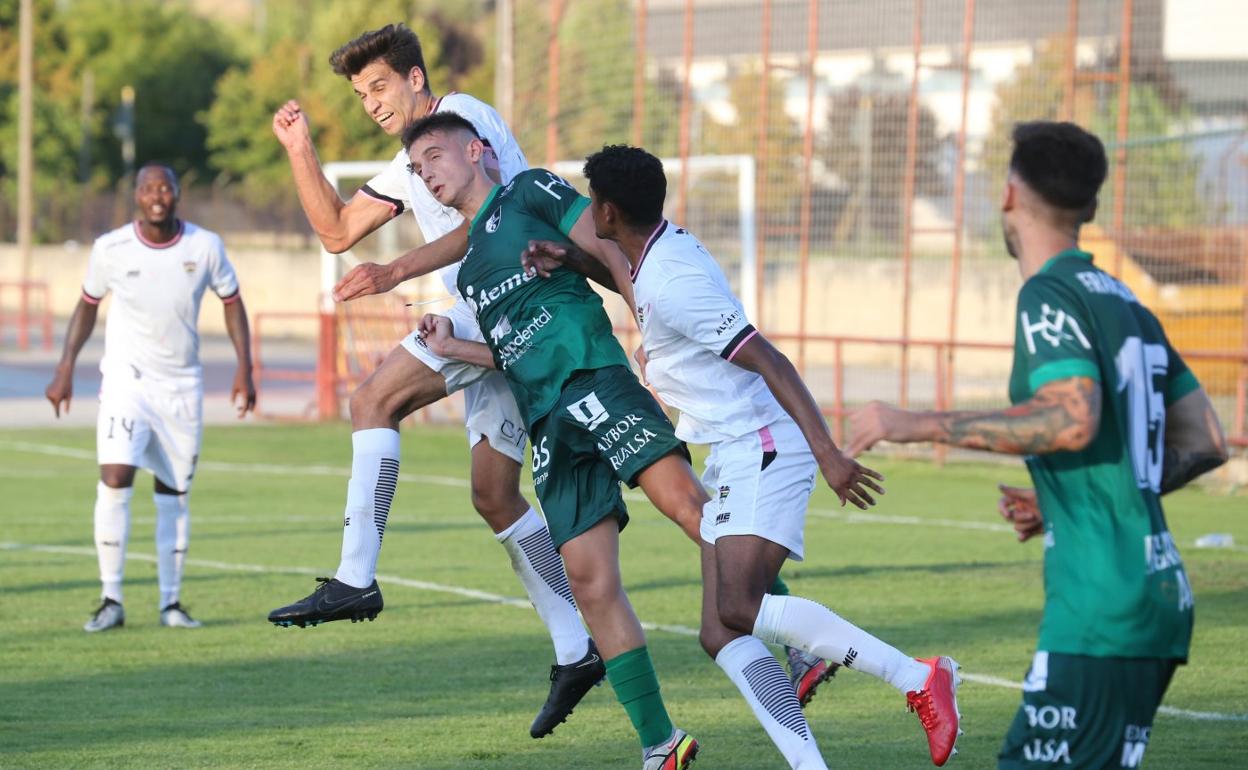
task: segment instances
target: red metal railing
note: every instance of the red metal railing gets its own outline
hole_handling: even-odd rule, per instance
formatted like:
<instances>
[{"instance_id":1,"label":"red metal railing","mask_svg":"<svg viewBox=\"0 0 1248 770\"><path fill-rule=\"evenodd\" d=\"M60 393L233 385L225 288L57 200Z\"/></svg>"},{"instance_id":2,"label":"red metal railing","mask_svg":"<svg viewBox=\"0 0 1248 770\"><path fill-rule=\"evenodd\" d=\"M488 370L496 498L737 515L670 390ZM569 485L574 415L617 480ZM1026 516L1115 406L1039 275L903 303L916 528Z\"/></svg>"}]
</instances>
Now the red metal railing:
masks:
<instances>
[{"instance_id":1,"label":"red metal railing","mask_svg":"<svg viewBox=\"0 0 1248 770\"><path fill-rule=\"evenodd\" d=\"M24 351L30 348L30 327L37 324L42 334L42 350L52 350L53 344L52 317L47 283L40 281L0 281L0 340L3 339L4 327L9 324L14 325L16 329L16 340L18 348ZM16 310L7 310L4 300L6 292L16 291L18 296ZM32 300L36 295L39 299L39 310L32 313Z\"/></svg>"}]
</instances>

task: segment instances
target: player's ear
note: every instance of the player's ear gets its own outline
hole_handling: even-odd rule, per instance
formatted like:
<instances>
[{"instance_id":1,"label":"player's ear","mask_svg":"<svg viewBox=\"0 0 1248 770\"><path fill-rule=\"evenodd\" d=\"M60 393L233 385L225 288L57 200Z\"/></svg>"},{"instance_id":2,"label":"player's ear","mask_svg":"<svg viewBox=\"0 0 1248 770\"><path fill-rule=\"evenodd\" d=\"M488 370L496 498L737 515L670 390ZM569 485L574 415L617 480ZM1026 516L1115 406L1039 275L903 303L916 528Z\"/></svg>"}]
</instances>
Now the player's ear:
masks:
<instances>
[{"instance_id":1,"label":"player's ear","mask_svg":"<svg viewBox=\"0 0 1248 770\"><path fill-rule=\"evenodd\" d=\"M418 66L413 66L409 71L407 80L415 92L420 92L426 89L427 81L424 71Z\"/></svg>"},{"instance_id":2,"label":"player's ear","mask_svg":"<svg viewBox=\"0 0 1248 770\"><path fill-rule=\"evenodd\" d=\"M1002 212L1007 212L1012 210L1016 207L1017 203L1018 190L1014 178L1012 174L1008 174L1006 179L1001 207Z\"/></svg>"}]
</instances>

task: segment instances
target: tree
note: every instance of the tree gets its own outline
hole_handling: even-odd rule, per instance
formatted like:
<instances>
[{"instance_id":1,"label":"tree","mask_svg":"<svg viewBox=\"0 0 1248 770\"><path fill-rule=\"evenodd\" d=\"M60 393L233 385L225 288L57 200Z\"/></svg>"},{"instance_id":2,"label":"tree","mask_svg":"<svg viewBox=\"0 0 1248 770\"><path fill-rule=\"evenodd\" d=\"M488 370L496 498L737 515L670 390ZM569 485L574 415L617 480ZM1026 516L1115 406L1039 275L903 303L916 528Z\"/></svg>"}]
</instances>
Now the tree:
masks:
<instances>
[{"instance_id":1,"label":"tree","mask_svg":"<svg viewBox=\"0 0 1248 770\"><path fill-rule=\"evenodd\" d=\"M828 117L826 142L823 155L826 165L851 191L850 213L856 217L857 228L868 227L871 234L896 240L900 238L905 211L910 202L904 199L908 140L909 92L866 93L853 88L832 96ZM940 195L947 189L939 167L942 143L933 111L919 103L915 165L915 195Z\"/></svg>"},{"instance_id":2,"label":"tree","mask_svg":"<svg viewBox=\"0 0 1248 770\"><path fill-rule=\"evenodd\" d=\"M64 237L64 217L46 214L75 207L82 196L80 154L84 138L90 151L85 157L88 189L112 187L124 172L119 143L111 128L123 85L135 88L136 161L164 160L180 171L207 171L203 129L194 120L195 112L208 104L215 80L233 60L230 43L215 25L191 14L184 6L149 0L101 0L89 3L62 3L51 0L35 0L35 193L40 212L36 222L38 238L47 240ZM0 0L0 95L0 175L4 176L6 198L13 199L16 155L17 0ZM94 99L83 121L80 117L87 72L94 81Z\"/></svg>"},{"instance_id":3,"label":"tree","mask_svg":"<svg viewBox=\"0 0 1248 770\"><path fill-rule=\"evenodd\" d=\"M256 204L270 203L293 195L284 151L271 133L271 114L288 99L297 98L308 117L321 161L389 159L397 149L396 139L379 130L362 109L348 81L333 72L327 61L331 52L360 33L404 19L420 38L431 87L439 95L455 88L458 81L471 79L484 64L484 49L470 29L437 12L410 18L416 4L402 0L379 0L369 3L340 1L316 5L310 14L301 2L270 0L266 48L248 63L230 70L218 83L215 102L198 116L208 133L208 145L213 166L241 183L244 194Z\"/></svg>"},{"instance_id":4,"label":"tree","mask_svg":"<svg viewBox=\"0 0 1248 770\"><path fill-rule=\"evenodd\" d=\"M1199 163L1182 141L1171 139L1171 134L1191 117L1163 64L1156 63L1137 69L1144 74L1134 78L1130 86L1127 139L1126 194L1123 223L1124 227L1189 226L1203 223L1206 211L1199 187ZM1065 41L1055 39L1039 46L1035 60L997 89L992 126L982 157L994 191L1002 187L1008 167L1013 127L1022 121L1058 119L1064 96L1063 73ZM1109 174L1101 193L1097 221L1107 227L1113 226L1115 154L1118 113L1118 90L1115 86L1080 84L1074 95L1074 121L1097 134L1105 144L1110 163ZM1100 72L1116 62L1117 55L1095 67Z\"/></svg>"}]
</instances>

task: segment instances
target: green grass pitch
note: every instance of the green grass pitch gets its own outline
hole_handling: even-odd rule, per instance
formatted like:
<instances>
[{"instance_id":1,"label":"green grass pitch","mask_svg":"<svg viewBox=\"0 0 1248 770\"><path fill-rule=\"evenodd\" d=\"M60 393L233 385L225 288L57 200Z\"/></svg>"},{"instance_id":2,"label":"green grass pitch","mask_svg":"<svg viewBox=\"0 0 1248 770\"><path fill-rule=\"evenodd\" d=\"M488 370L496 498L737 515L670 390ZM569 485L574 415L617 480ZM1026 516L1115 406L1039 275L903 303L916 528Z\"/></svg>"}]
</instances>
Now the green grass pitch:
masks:
<instances>
[{"instance_id":1,"label":"green grass pitch","mask_svg":"<svg viewBox=\"0 0 1248 770\"><path fill-rule=\"evenodd\" d=\"M609 687L597 688L552 736L534 742L526 728L546 695L552 652L535 612L487 596L524 597L503 552L469 506L462 430L424 427L404 430L402 474L380 564L386 608L375 623L281 630L264 622L267 611L304 595L337 565L350 444L346 425L209 427L192 501L193 531L183 600L206 626L200 630L163 629L158 624L150 475L139 475L127 568L125 629L90 636L80 630L99 596L90 530L95 478L93 434L87 431L0 431L0 760L0 767L249 767L565 768L637 767L639 747ZM972 675L1019 681L1031 657L1041 602L1040 543L1016 544L995 514L996 481L1023 482L1022 467L879 460L890 492L869 518L846 517L826 488L817 492L807 530L808 561L785 568L794 593L813 598L913 655L950 654ZM1185 490L1168 499L1168 514L1197 595L1197 626L1191 664L1181 668L1165 702L1173 709L1239 719L1199 719L1188 713L1159 715L1145 762L1152 768L1224 768L1242 765L1247 747L1248 552L1196 549L1190 544L1204 532L1227 532L1248 543L1245 500ZM696 768L782 768L784 763L729 682L687 632L697 625L699 583L695 551L675 527L646 504L632 501L633 522L621 537L625 583L643 621L668 627L648 634L672 718L704 745ZM855 672L844 672L821 690L806 712L831 767L930 768L921 728L890 686ZM1018 691L980 679L965 682L959 693L966 733L952 768L989 768L1019 701Z\"/></svg>"}]
</instances>

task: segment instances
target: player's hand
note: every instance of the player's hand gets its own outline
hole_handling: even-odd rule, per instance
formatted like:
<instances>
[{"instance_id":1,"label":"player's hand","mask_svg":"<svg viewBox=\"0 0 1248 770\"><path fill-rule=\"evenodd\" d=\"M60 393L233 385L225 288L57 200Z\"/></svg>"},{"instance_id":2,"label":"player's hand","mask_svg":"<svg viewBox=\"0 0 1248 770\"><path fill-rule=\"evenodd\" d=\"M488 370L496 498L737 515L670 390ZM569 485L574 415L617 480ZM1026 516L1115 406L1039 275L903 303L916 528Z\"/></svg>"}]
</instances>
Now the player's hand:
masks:
<instances>
[{"instance_id":1,"label":"player's hand","mask_svg":"<svg viewBox=\"0 0 1248 770\"><path fill-rule=\"evenodd\" d=\"M824 479L837 495L843 507L848 502L864 510L876 503L870 492L884 495L885 489L876 482L883 480L883 476L875 470L863 466L834 448L823 456L817 456L817 460Z\"/></svg>"},{"instance_id":2,"label":"player's hand","mask_svg":"<svg viewBox=\"0 0 1248 770\"><path fill-rule=\"evenodd\" d=\"M436 314L426 314L418 324L418 328L428 349L435 354L447 358L454 358L449 351L454 339L453 325L449 317Z\"/></svg>"},{"instance_id":3,"label":"player's hand","mask_svg":"<svg viewBox=\"0 0 1248 770\"><path fill-rule=\"evenodd\" d=\"M535 275L545 278L549 278L552 272L562 266L568 252L565 245L549 241L537 240L531 240L527 248L521 255L521 263L527 275L531 276Z\"/></svg>"},{"instance_id":4,"label":"player's hand","mask_svg":"<svg viewBox=\"0 0 1248 770\"><path fill-rule=\"evenodd\" d=\"M1044 522L1034 489L1020 488L999 484L998 487L1002 494L998 504L998 510L1003 517L1012 524L1019 542L1024 542L1034 536L1043 532Z\"/></svg>"},{"instance_id":5,"label":"player's hand","mask_svg":"<svg viewBox=\"0 0 1248 770\"><path fill-rule=\"evenodd\" d=\"M873 401L865 406L852 411L849 416L851 439L847 445L846 454L850 457L856 457L868 450L881 441L906 442L923 440L917 430L917 416L913 413L892 407L880 401Z\"/></svg>"},{"instance_id":6,"label":"player's hand","mask_svg":"<svg viewBox=\"0 0 1248 770\"><path fill-rule=\"evenodd\" d=\"M640 369L640 378L642 383L647 386L649 385L646 375L646 368L648 361L648 357L642 345L639 345L634 352L633 356Z\"/></svg>"},{"instance_id":7,"label":"player's hand","mask_svg":"<svg viewBox=\"0 0 1248 770\"><path fill-rule=\"evenodd\" d=\"M289 100L274 113L272 124L272 130L279 141L288 151L310 143L311 139L310 127L306 116L302 111L297 101Z\"/></svg>"},{"instance_id":8,"label":"player's hand","mask_svg":"<svg viewBox=\"0 0 1248 770\"><path fill-rule=\"evenodd\" d=\"M239 368L236 372L231 390L231 404L238 409L238 419L243 419L248 412L253 412L256 404L256 391L250 369Z\"/></svg>"},{"instance_id":9,"label":"player's hand","mask_svg":"<svg viewBox=\"0 0 1248 770\"><path fill-rule=\"evenodd\" d=\"M45 396L53 406L55 414L58 419L61 415L61 408L63 404L65 414L69 414L72 395L72 387L73 371L72 366L68 368L58 365L55 371L54 378L45 390Z\"/></svg>"},{"instance_id":10,"label":"player's hand","mask_svg":"<svg viewBox=\"0 0 1248 770\"><path fill-rule=\"evenodd\" d=\"M361 263L352 268L334 287L332 295L335 302L347 302L361 297L386 293L393 289L400 282L395 275L392 266L373 263Z\"/></svg>"}]
</instances>

